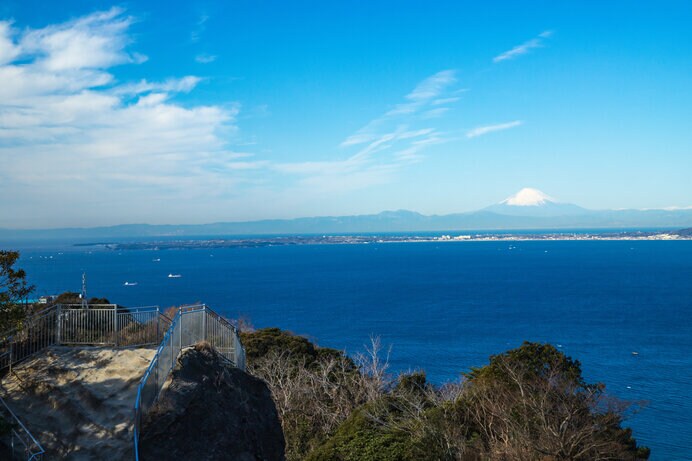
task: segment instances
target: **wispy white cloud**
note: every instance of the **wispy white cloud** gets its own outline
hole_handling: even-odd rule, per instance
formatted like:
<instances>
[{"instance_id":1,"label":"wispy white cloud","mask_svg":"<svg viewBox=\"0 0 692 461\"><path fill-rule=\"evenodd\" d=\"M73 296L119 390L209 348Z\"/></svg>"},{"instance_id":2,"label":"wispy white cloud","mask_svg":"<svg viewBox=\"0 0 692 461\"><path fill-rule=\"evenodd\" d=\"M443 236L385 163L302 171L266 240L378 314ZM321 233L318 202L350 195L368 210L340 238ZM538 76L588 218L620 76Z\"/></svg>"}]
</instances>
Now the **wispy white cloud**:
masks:
<instances>
[{"instance_id":1,"label":"wispy white cloud","mask_svg":"<svg viewBox=\"0 0 692 461\"><path fill-rule=\"evenodd\" d=\"M403 123L409 123L417 117L423 109L432 105L440 107L457 102L459 97L449 97L450 87L457 82L455 70L443 70L421 81L410 93L405 96L405 102L397 104L391 109L372 121L342 142L342 147L366 143L375 141L382 136L383 128L388 125Z\"/></svg>"},{"instance_id":2,"label":"wispy white cloud","mask_svg":"<svg viewBox=\"0 0 692 461\"><path fill-rule=\"evenodd\" d=\"M441 107L433 109L427 110L421 114L422 119L427 119L438 118L443 116L451 109L448 107Z\"/></svg>"},{"instance_id":3,"label":"wispy white cloud","mask_svg":"<svg viewBox=\"0 0 692 461\"><path fill-rule=\"evenodd\" d=\"M444 105L450 104L456 102L461 98L459 97L450 97L446 98L434 99L431 103L433 106Z\"/></svg>"},{"instance_id":4,"label":"wispy white cloud","mask_svg":"<svg viewBox=\"0 0 692 461\"><path fill-rule=\"evenodd\" d=\"M175 94L192 91L202 79L193 75L153 82L144 79L133 83L118 83L110 71L112 66L142 62L139 56L129 51L128 27L134 22L122 9L113 8L64 23L33 30L15 28L8 22L0 22L0 226L30 225L36 219L56 225L108 223L124 219L149 221L146 210L155 212L157 220L165 220L189 211L191 221L208 205L218 208L223 198L235 193L238 184L252 180L251 171L266 167L266 162L254 159L251 154L234 152L228 144L237 134L236 120L241 106L237 104L183 106L173 101ZM91 221L69 221L80 217L83 206ZM165 212L168 203L175 203L168 217Z\"/></svg>"},{"instance_id":5,"label":"wispy white cloud","mask_svg":"<svg viewBox=\"0 0 692 461\"><path fill-rule=\"evenodd\" d=\"M202 64L207 64L213 62L217 59L217 55L211 55L203 53L204 54L199 54L195 57L195 61Z\"/></svg>"},{"instance_id":6,"label":"wispy white cloud","mask_svg":"<svg viewBox=\"0 0 692 461\"><path fill-rule=\"evenodd\" d=\"M452 139L442 137L437 134L431 134L431 135L420 138L414 141L407 147L394 153L395 158L400 161L408 163L411 162L416 162L422 159L422 155L421 152L426 148L433 145L448 142Z\"/></svg>"},{"instance_id":7,"label":"wispy white cloud","mask_svg":"<svg viewBox=\"0 0 692 461\"><path fill-rule=\"evenodd\" d=\"M442 132L428 123L433 119L444 116L459 99L457 90L453 88L457 81L455 70L445 70L430 76L416 85L413 90L404 96L403 101L367 124L361 129L346 138L341 144L342 151L350 152L348 156L342 159L327 161L313 161L273 164L273 169L284 174L300 176L299 185L319 190L340 191L351 190L383 183L392 179L395 173L405 165L422 160L423 151L431 146L448 141Z\"/></svg>"},{"instance_id":8,"label":"wispy white cloud","mask_svg":"<svg viewBox=\"0 0 692 461\"><path fill-rule=\"evenodd\" d=\"M193 29L190 35L190 39L192 43L198 42L201 38L202 34L206 31L206 24L210 17L206 14L201 14L195 24Z\"/></svg>"},{"instance_id":9,"label":"wispy white cloud","mask_svg":"<svg viewBox=\"0 0 692 461\"><path fill-rule=\"evenodd\" d=\"M150 82L144 79L136 83L123 84L118 86L113 89L113 93L118 94L139 94L149 92L180 93L187 93L193 90L202 79L196 76L187 76L180 78L171 78L161 82Z\"/></svg>"},{"instance_id":10,"label":"wispy white cloud","mask_svg":"<svg viewBox=\"0 0 692 461\"><path fill-rule=\"evenodd\" d=\"M414 90L407 95L406 98L413 101L421 101L426 102L438 97L445 90L452 84L456 82L456 72L452 70L445 70L437 73L419 83Z\"/></svg>"},{"instance_id":11,"label":"wispy white cloud","mask_svg":"<svg viewBox=\"0 0 692 461\"><path fill-rule=\"evenodd\" d=\"M519 120L509 122L500 124L481 126L472 129L466 132L466 138L473 138L494 132L501 131L517 127L523 124L523 122Z\"/></svg>"},{"instance_id":12,"label":"wispy white cloud","mask_svg":"<svg viewBox=\"0 0 692 461\"><path fill-rule=\"evenodd\" d=\"M12 23L9 21L0 21L0 66L12 60L17 57L20 51L13 41L12 36L14 33L12 29Z\"/></svg>"},{"instance_id":13,"label":"wispy white cloud","mask_svg":"<svg viewBox=\"0 0 692 461\"><path fill-rule=\"evenodd\" d=\"M21 39L20 53L35 57L35 62L49 71L62 71L74 69L85 69L102 68L125 63L140 63L145 61L146 57L139 54L125 52L125 46L131 41L124 32L134 21L133 17L126 16L121 8L114 7L107 11L96 13L62 24L50 26L25 33Z\"/></svg>"},{"instance_id":14,"label":"wispy white cloud","mask_svg":"<svg viewBox=\"0 0 692 461\"><path fill-rule=\"evenodd\" d=\"M519 45L494 57L492 62L496 63L516 58L529 52L533 49L543 47L544 41L552 35L552 31L544 31L538 35L538 36Z\"/></svg>"}]
</instances>

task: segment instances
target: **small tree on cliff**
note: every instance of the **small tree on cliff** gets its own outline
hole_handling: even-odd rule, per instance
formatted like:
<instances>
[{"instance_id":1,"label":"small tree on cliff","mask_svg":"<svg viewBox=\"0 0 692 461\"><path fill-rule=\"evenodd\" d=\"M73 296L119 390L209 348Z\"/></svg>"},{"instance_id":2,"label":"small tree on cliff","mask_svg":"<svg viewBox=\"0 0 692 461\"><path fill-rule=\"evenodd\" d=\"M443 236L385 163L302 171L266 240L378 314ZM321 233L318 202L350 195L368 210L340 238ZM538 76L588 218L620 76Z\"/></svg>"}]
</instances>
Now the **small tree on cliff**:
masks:
<instances>
[{"instance_id":1,"label":"small tree on cliff","mask_svg":"<svg viewBox=\"0 0 692 461\"><path fill-rule=\"evenodd\" d=\"M23 302L26 298L33 290L33 286L28 285L25 279L25 272L21 269L16 269L13 267L19 257L19 253L15 251L0 250L0 334L20 324L27 314L27 309Z\"/></svg>"},{"instance_id":2,"label":"small tree on cliff","mask_svg":"<svg viewBox=\"0 0 692 461\"><path fill-rule=\"evenodd\" d=\"M468 373L469 384L463 397L464 409L480 436L491 459L533 460L537 459L562 460L587 460L604 459L637 460L649 459L649 448L638 447L629 430L621 426L628 403L607 396L604 385L587 383L583 377L580 363L566 356L551 345L526 342L520 347L490 358L490 364Z\"/></svg>"}]
</instances>

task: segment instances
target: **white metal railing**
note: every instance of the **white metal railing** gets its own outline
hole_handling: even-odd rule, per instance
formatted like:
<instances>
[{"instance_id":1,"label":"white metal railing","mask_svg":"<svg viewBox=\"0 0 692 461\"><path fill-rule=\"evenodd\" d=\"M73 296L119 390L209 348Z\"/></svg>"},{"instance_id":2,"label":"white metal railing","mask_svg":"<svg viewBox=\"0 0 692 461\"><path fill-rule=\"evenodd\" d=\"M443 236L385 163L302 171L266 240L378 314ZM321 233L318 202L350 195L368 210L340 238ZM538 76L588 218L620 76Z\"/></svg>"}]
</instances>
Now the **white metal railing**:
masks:
<instances>
[{"instance_id":1,"label":"white metal railing","mask_svg":"<svg viewBox=\"0 0 692 461\"><path fill-rule=\"evenodd\" d=\"M171 320L160 312L157 306L126 308L111 304L99 304L85 308L80 305L55 305L45 309L25 320L20 327L0 335L0 374L10 371L14 365L54 345L109 345L117 347L129 347L159 344L164 333L170 328ZM39 460L44 451L34 437L10 409L3 400L0 410L4 408L13 427L10 433L9 446L22 450L28 460Z\"/></svg>"},{"instance_id":2,"label":"white metal railing","mask_svg":"<svg viewBox=\"0 0 692 461\"><path fill-rule=\"evenodd\" d=\"M10 452L13 459L20 457L31 461L36 460L40 460L45 452L40 444L7 405L4 400L0 396L0 414L5 416L6 423L10 425L10 429L5 436L7 438L6 445Z\"/></svg>"},{"instance_id":3,"label":"white metal railing","mask_svg":"<svg viewBox=\"0 0 692 461\"><path fill-rule=\"evenodd\" d=\"M195 344L200 341L207 341L224 357L233 363L237 367L245 371L245 353L236 327L204 305L180 307L155 354L155 355L140 382L138 389L134 407L134 421L133 438L135 459L139 461L139 442L142 417L146 414L156 401L182 349Z\"/></svg>"},{"instance_id":4,"label":"white metal railing","mask_svg":"<svg viewBox=\"0 0 692 461\"><path fill-rule=\"evenodd\" d=\"M6 368L11 368L16 363L39 352L49 346L56 344L60 335L56 335L58 320L57 308L53 306L38 313L24 321L20 328L16 328L4 334L0 335L0 372Z\"/></svg>"},{"instance_id":5,"label":"white metal railing","mask_svg":"<svg viewBox=\"0 0 692 461\"><path fill-rule=\"evenodd\" d=\"M151 306L130 308L109 304L98 304L84 308L78 305L54 305L25 320L20 327L0 335L0 371L28 358L52 345L109 345L119 347L154 345L160 343L164 332L170 327L170 319L160 313L158 306Z\"/></svg>"}]
</instances>

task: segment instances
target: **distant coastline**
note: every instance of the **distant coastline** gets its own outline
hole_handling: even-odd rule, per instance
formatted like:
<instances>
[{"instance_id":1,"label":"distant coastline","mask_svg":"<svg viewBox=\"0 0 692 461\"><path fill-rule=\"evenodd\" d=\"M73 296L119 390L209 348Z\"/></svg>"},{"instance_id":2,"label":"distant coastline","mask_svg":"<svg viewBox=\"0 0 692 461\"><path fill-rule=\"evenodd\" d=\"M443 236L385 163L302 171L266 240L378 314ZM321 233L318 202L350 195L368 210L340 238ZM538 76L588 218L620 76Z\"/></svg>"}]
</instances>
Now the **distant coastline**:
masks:
<instances>
[{"instance_id":1,"label":"distant coastline","mask_svg":"<svg viewBox=\"0 0 692 461\"><path fill-rule=\"evenodd\" d=\"M131 242L108 242L78 243L73 246L88 247L101 247L113 250L155 250L212 248L255 247L299 245L332 245L361 244L455 242L542 241L633 241L648 240L669 241L692 240L692 228L675 231L645 231L599 232L505 233L445 233L438 235L342 235L255 237L200 239L159 240Z\"/></svg>"},{"instance_id":2,"label":"distant coastline","mask_svg":"<svg viewBox=\"0 0 692 461\"><path fill-rule=\"evenodd\" d=\"M109 226L23 229L0 228L0 240L22 240L59 239L86 242L109 242L133 239L197 239L201 237L221 239L234 238L277 238L294 235L365 235L403 233L414 235L426 235L456 232L480 234L489 232L514 234L527 233L539 235L556 233L563 236L572 232L591 233L652 231L661 232L692 227L692 208L652 209L591 210L572 204L553 201L541 191L526 188L501 202L475 211L438 215L427 215L408 210L385 211L375 214L336 216L320 216L285 219L267 219L255 221L235 221L200 224L122 224Z\"/></svg>"}]
</instances>

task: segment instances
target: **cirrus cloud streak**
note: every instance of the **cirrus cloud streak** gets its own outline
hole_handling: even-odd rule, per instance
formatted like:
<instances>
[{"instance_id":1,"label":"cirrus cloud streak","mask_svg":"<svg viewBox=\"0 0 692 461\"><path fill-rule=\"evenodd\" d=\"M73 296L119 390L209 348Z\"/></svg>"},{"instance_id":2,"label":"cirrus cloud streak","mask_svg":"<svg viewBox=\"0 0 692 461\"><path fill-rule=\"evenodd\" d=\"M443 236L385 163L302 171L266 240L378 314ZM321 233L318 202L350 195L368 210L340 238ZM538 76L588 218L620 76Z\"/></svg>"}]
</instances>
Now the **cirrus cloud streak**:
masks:
<instances>
[{"instance_id":1,"label":"cirrus cloud streak","mask_svg":"<svg viewBox=\"0 0 692 461\"><path fill-rule=\"evenodd\" d=\"M516 120L510 122L492 125L479 126L470 130L466 132L466 137L470 139L481 136L491 133L505 130L520 126L524 123L520 120Z\"/></svg>"}]
</instances>

